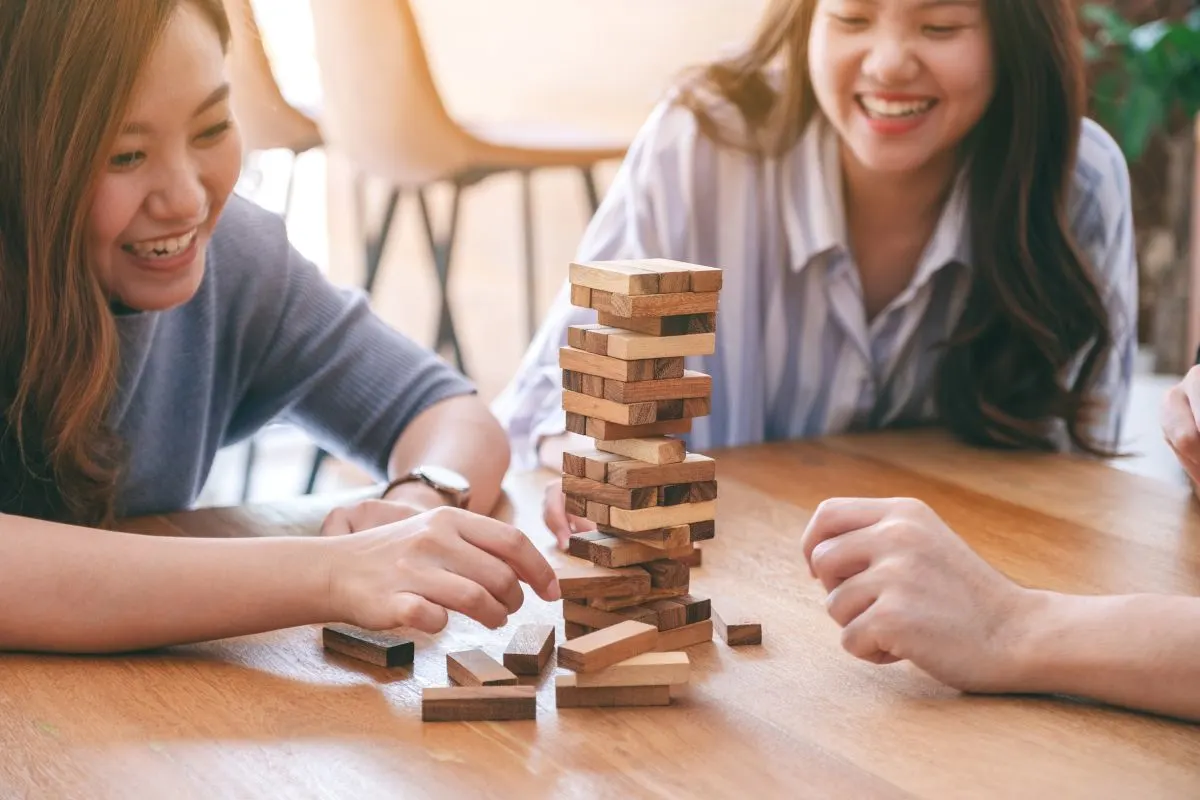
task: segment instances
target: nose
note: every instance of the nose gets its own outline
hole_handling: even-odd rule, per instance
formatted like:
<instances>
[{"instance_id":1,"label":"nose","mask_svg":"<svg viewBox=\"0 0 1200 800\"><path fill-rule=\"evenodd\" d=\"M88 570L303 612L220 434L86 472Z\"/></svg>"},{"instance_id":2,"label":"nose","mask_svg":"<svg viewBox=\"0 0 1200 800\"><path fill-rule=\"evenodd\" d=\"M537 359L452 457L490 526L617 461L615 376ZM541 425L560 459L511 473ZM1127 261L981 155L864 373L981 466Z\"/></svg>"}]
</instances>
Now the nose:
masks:
<instances>
[{"instance_id":1,"label":"nose","mask_svg":"<svg viewBox=\"0 0 1200 800\"><path fill-rule=\"evenodd\" d=\"M147 208L150 215L156 219L191 223L199 221L203 217L207 203L207 192L199 169L188 159L182 157L163 167L157 177L155 188L147 198Z\"/></svg>"},{"instance_id":2,"label":"nose","mask_svg":"<svg viewBox=\"0 0 1200 800\"><path fill-rule=\"evenodd\" d=\"M863 75L880 86L901 86L914 80L918 77L920 70L919 62L907 37L899 32L880 31L871 45L862 63Z\"/></svg>"}]
</instances>

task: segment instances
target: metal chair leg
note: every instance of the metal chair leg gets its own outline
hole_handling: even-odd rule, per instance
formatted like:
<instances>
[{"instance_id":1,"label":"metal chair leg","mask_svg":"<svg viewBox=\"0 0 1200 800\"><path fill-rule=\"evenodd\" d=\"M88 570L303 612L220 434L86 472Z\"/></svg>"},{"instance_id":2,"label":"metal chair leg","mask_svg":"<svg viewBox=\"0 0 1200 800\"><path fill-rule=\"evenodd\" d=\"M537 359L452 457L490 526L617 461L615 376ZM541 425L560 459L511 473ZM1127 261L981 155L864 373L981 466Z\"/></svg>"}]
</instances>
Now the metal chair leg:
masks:
<instances>
[{"instance_id":1,"label":"metal chair leg","mask_svg":"<svg viewBox=\"0 0 1200 800\"><path fill-rule=\"evenodd\" d=\"M457 181L453 185L451 213L448 230L442 238L434 233L425 187L418 188L417 195L422 219L441 294L440 312L434 349L445 357L447 347L458 370L465 375L467 374L460 345L455 328L449 298L449 283L451 262L457 231L462 187Z\"/></svg>"},{"instance_id":2,"label":"metal chair leg","mask_svg":"<svg viewBox=\"0 0 1200 800\"><path fill-rule=\"evenodd\" d=\"M536 304L537 300L536 279L536 261L534 227L532 201L532 183L530 171L522 171L521 178L522 213L525 278L525 300L527 341L531 341L536 333L538 322Z\"/></svg>"},{"instance_id":3,"label":"metal chair leg","mask_svg":"<svg viewBox=\"0 0 1200 800\"><path fill-rule=\"evenodd\" d=\"M311 495L314 491L317 479L321 468L328 456L327 452L319 448L316 453L310 469L310 473L306 483L304 494Z\"/></svg>"}]
</instances>

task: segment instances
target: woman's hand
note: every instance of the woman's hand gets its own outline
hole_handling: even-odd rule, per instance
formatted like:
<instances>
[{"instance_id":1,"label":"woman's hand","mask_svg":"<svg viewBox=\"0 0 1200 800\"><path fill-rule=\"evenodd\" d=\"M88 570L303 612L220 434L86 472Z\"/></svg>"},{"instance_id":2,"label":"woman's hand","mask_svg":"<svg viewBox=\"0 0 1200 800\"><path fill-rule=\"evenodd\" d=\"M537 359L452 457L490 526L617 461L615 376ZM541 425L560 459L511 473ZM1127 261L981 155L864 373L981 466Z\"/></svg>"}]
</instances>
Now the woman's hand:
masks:
<instances>
[{"instance_id":1,"label":"woman's hand","mask_svg":"<svg viewBox=\"0 0 1200 800\"><path fill-rule=\"evenodd\" d=\"M523 603L522 581L530 585L543 600L554 601L561 597L557 579L548 562L521 531L497 520L445 506L401 521L327 541L333 552L329 567L328 594L330 618L374 630L408 626L433 634L446 626L449 611L458 611L491 628L500 628Z\"/></svg>"},{"instance_id":2,"label":"woman's hand","mask_svg":"<svg viewBox=\"0 0 1200 800\"><path fill-rule=\"evenodd\" d=\"M447 505L447 499L436 490L418 480L395 486L384 498L367 500L334 509L328 514L321 527L321 536L341 535L359 532L395 522L403 521L426 511Z\"/></svg>"},{"instance_id":3,"label":"woman's hand","mask_svg":"<svg viewBox=\"0 0 1200 800\"><path fill-rule=\"evenodd\" d=\"M828 592L827 610L843 629L842 644L853 655L880 665L907 659L942 682L966 691L1002 692L1019 690L1022 641L1042 595L1016 585L981 560L926 504L910 499L838 499L823 502L808 524L802 540L804 555L815 577L819 578Z\"/></svg>"},{"instance_id":4,"label":"woman's hand","mask_svg":"<svg viewBox=\"0 0 1200 800\"><path fill-rule=\"evenodd\" d=\"M1161 412L1161 424L1164 436L1191 481L1194 491L1200 494L1200 366L1193 366L1180 383L1169 390L1165 396Z\"/></svg>"},{"instance_id":5,"label":"woman's hand","mask_svg":"<svg viewBox=\"0 0 1200 800\"><path fill-rule=\"evenodd\" d=\"M562 491L562 478L556 478L547 484L544 495L543 506L544 521L547 527L555 536L560 549L566 549L571 535L583 531L596 530L596 524L588 519L568 514L566 510L566 498Z\"/></svg>"}]
</instances>

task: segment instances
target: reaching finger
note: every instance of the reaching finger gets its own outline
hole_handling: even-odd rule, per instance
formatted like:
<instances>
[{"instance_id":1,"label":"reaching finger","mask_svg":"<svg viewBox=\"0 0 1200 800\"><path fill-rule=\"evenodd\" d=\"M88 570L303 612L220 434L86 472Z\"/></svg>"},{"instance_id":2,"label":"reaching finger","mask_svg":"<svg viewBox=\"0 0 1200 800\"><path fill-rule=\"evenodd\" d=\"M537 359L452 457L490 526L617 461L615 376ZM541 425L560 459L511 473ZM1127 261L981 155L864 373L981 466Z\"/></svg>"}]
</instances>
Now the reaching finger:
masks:
<instances>
[{"instance_id":1,"label":"reaching finger","mask_svg":"<svg viewBox=\"0 0 1200 800\"><path fill-rule=\"evenodd\" d=\"M511 613L515 613L523 605L524 597L516 574L510 566L502 560L460 538L454 542L450 555L451 561L445 568L482 586Z\"/></svg>"},{"instance_id":2,"label":"reaching finger","mask_svg":"<svg viewBox=\"0 0 1200 800\"><path fill-rule=\"evenodd\" d=\"M877 555L876 550L881 542L872 526L820 542L813 550L809 558L809 562L814 575L820 579L826 591L832 591L845 580L866 570Z\"/></svg>"},{"instance_id":3,"label":"reaching finger","mask_svg":"<svg viewBox=\"0 0 1200 800\"><path fill-rule=\"evenodd\" d=\"M547 527L555 537L560 547L565 547L571 533L571 527L570 520L566 512L564 495L557 489L557 482L547 487L543 505L544 509L544 521Z\"/></svg>"},{"instance_id":4,"label":"reaching finger","mask_svg":"<svg viewBox=\"0 0 1200 800\"><path fill-rule=\"evenodd\" d=\"M803 554L807 563L812 567L811 554L818 544L846 533L864 528L879 522L887 513L891 506L891 501L886 499L860 498L834 498L826 500L820 504L809 521L801 540Z\"/></svg>"},{"instance_id":5,"label":"reaching finger","mask_svg":"<svg viewBox=\"0 0 1200 800\"><path fill-rule=\"evenodd\" d=\"M878 589L866 574L849 578L831 591L826 600L826 608L831 617L842 627L846 627L871 607L878 597Z\"/></svg>"},{"instance_id":6,"label":"reaching finger","mask_svg":"<svg viewBox=\"0 0 1200 800\"><path fill-rule=\"evenodd\" d=\"M435 634L443 630L448 622L448 616L445 608L429 601L424 598L410 592L402 592L393 596L391 603L391 616L397 623L389 627L407 626L431 634Z\"/></svg>"},{"instance_id":7,"label":"reaching finger","mask_svg":"<svg viewBox=\"0 0 1200 800\"><path fill-rule=\"evenodd\" d=\"M490 628L499 628L507 622L508 613L505 607L497 600L480 584L454 573L442 570L436 570L421 576L417 581L413 591L429 601L437 604L448 610L455 611L471 618Z\"/></svg>"},{"instance_id":8,"label":"reaching finger","mask_svg":"<svg viewBox=\"0 0 1200 800\"><path fill-rule=\"evenodd\" d=\"M501 559L513 568L519 578L529 585L543 600L552 601L560 599L561 593L554 570L525 534L516 528L493 519L460 511L458 526L459 533L465 540Z\"/></svg>"},{"instance_id":9,"label":"reaching finger","mask_svg":"<svg viewBox=\"0 0 1200 800\"><path fill-rule=\"evenodd\" d=\"M1164 436L1185 468L1194 477L1200 477L1200 430L1197 426L1195 415L1188 397L1178 386L1167 392L1162 407L1162 427Z\"/></svg>"}]
</instances>

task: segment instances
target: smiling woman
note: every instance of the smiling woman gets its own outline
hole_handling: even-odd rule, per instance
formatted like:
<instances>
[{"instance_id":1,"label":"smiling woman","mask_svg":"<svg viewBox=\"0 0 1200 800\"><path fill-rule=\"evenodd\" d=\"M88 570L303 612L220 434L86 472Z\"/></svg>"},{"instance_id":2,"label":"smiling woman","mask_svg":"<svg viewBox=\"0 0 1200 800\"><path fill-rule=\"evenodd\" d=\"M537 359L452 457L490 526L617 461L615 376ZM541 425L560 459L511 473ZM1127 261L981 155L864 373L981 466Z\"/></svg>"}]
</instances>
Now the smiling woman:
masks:
<instances>
[{"instance_id":1,"label":"smiling woman","mask_svg":"<svg viewBox=\"0 0 1200 800\"><path fill-rule=\"evenodd\" d=\"M495 627L522 603L521 579L548 597L555 583L546 562L518 530L470 512L492 510L509 457L502 432L467 381L432 354L380 322L361 293L336 289L289 245L282 220L231 194L239 172L241 150L224 66L230 31L219 0L65 0L0 6L0 332L0 649L107 650L190 641L334 619L382 629L407 624L435 632L454 609ZM278 415L305 427L330 451L351 458L390 484L381 498L334 511L325 522L326 539L200 542L130 536L105 530L117 517L182 509L193 503L219 448L245 437Z\"/></svg>"}]
</instances>

